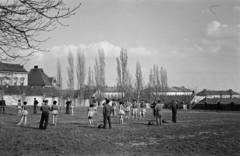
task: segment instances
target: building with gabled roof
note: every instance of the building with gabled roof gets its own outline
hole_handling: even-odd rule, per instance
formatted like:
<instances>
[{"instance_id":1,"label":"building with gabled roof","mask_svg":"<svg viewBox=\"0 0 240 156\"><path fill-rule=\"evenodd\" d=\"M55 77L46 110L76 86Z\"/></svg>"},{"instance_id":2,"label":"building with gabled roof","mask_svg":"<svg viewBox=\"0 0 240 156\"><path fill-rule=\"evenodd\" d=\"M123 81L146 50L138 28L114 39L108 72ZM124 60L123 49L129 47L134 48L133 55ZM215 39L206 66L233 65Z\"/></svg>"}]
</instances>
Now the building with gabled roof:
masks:
<instances>
[{"instance_id":1,"label":"building with gabled roof","mask_svg":"<svg viewBox=\"0 0 240 156\"><path fill-rule=\"evenodd\" d=\"M201 100L195 104L193 105L192 109L197 109L214 110L228 110L237 111L235 110L239 111L240 109L240 98L209 98L205 97L205 98Z\"/></svg>"},{"instance_id":2,"label":"building with gabled roof","mask_svg":"<svg viewBox=\"0 0 240 156\"><path fill-rule=\"evenodd\" d=\"M22 65L16 64L4 63L0 62L0 85L9 85L14 86L12 85L18 86L22 85L23 86L27 86L28 84L28 73L24 68Z\"/></svg>"},{"instance_id":3,"label":"building with gabled roof","mask_svg":"<svg viewBox=\"0 0 240 156\"><path fill-rule=\"evenodd\" d=\"M50 77L45 74L42 68L38 68L38 66L34 66L34 68L30 70L29 74L28 75L28 85L33 86L54 86L56 85L56 81L55 77Z\"/></svg>"},{"instance_id":4,"label":"building with gabled roof","mask_svg":"<svg viewBox=\"0 0 240 156\"><path fill-rule=\"evenodd\" d=\"M196 94L192 101L192 103L195 102L193 103L197 103L202 100L206 98L240 98L240 94L236 92L231 89L227 90L218 90L220 91L214 90L209 90L203 89L203 90Z\"/></svg>"},{"instance_id":5,"label":"building with gabled roof","mask_svg":"<svg viewBox=\"0 0 240 156\"><path fill-rule=\"evenodd\" d=\"M6 101L7 106L8 105L15 105L17 104L17 100L21 99L23 102L24 100L28 102L28 106L33 104L33 99L35 98L41 103L42 100L48 100L50 104L51 104L53 100L55 100L60 101L59 97L61 95L58 88L55 85L57 80L53 77L48 77L41 68L38 68L38 66L34 66L34 68L30 70L29 75L27 72L26 75L26 80L29 80L28 81L27 85L9 85L11 84L0 85L0 90L2 90L2 95ZM17 68L14 67L20 67L16 65L17 66L13 66L14 69L8 71L16 71ZM10 67L12 66L7 66Z\"/></svg>"}]
</instances>

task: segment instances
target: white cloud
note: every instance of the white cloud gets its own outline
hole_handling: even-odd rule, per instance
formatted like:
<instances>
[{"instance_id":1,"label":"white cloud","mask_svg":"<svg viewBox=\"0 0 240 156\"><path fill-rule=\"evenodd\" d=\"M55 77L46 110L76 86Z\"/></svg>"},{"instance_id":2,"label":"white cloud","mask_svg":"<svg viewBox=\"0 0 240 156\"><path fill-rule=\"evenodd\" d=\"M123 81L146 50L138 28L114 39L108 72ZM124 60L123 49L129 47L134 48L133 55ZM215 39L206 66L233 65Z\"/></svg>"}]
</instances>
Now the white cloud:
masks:
<instances>
[{"instance_id":1,"label":"white cloud","mask_svg":"<svg viewBox=\"0 0 240 156\"><path fill-rule=\"evenodd\" d=\"M240 11L240 6L233 6L233 10L238 11Z\"/></svg>"},{"instance_id":2,"label":"white cloud","mask_svg":"<svg viewBox=\"0 0 240 156\"><path fill-rule=\"evenodd\" d=\"M216 21L212 21L212 22L208 24L207 33L209 36L213 36L217 35L220 31L221 24L219 23L221 22Z\"/></svg>"}]
</instances>

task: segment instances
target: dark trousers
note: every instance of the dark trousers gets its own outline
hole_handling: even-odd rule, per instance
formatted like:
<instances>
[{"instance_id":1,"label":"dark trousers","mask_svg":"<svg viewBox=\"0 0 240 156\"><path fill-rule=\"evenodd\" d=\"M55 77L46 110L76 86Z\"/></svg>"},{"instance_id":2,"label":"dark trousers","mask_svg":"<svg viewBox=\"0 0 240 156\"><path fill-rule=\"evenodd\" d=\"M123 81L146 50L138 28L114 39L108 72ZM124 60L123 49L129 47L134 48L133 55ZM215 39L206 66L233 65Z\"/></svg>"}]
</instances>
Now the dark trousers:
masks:
<instances>
[{"instance_id":1,"label":"dark trousers","mask_svg":"<svg viewBox=\"0 0 240 156\"><path fill-rule=\"evenodd\" d=\"M37 114L37 105L34 105L33 112L35 114Z\"/></svg>"},{"instance_id":2,"label":"dark trousers","mask_svg":"<svg viewBox=\"0 0 240 156\"><path fill-rule=\"evenodd\" d=\"M0 106L0 113L5 114L5 105L1 105L3 106Z\"/></svg>"},{"instance_id":3,"label":"dark trousers","mask_svg":"<svg viewBox=\"0 0 240 156\"><path fill-rule=\"evenodd\" d=\"M109 124L109 129L111 129L111 118L109 114L109 116L105 115L104 116L104 128L106 129L107 120Z\"/></svg>"},{"instance_id":4,"label":"dark trousers","mask_svg":"<svg viewBox=\"0 0 240 156\"><path fill-rule=\"evenodd\" d=\"M156 113L155 108L152 108L153 112L153 116L156 117Z\"/></svg>"},{"instance_id":5,"label":"dark trousers","mask_svg":"<svg viewBox=\"0 0 240 156\"><path fill-rule=\"evenodd\" d=\"M48 125L49 117L49 113L42 113L42 114L39 126L40 129L46 129Z\"/></svg>"},{"instance_id":6,"label":"dark trousers","mask_svg":"<svg viewBox=\"0 0 240 156\"><path fill-rule=\"evenodd\" d=\"M172 110L172 122L176 123L177 119L177 110Z\"/></svg>"}]
</instances>

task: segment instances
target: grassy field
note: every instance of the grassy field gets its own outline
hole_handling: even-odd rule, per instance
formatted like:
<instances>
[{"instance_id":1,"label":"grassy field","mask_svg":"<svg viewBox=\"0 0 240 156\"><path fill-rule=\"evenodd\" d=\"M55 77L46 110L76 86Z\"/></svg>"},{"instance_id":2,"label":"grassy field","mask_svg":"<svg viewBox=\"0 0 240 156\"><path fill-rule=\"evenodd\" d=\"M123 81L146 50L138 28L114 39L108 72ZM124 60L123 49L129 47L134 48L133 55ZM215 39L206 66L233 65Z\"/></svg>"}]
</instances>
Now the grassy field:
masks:
<instances>
[{"instance_id":1,"label":"grassy field","mask_svg":"<svg viewBox=\"0 0 240 156\"><path fill-rule=\"evenodd\" d=\"M125 120L123 125L118 124L118 118L112 118L112 129L98 129L97 127L102 121L101 107L99 110L99 115L94 118L94 126L89 126L88 124L86 108L75 108L75 112L74 116L63 114L59 116L59 123L55 126L50 124L47 130L39 130L38 126L41 114L33 115L31 110L28 119L28 124L25 126L16 126L20 119L16 114L16 110L11 109L7 109L7 114L0 114L0 155L3 156L27 155L31 156L44 155L93 155L101 156L110 155L134 155L138 156L155 155L201 155L205 156L210 155L222 156L231 155L240 155L240 112L221 112L185 111L179 110L177 115L178 119L178 123L164 123L162 127L157 127L156 124L151 126L147 125L148 121L153 120L152 114L152 110L149 109L145 120ZM164 120L171 121L171 110L164 110Z\"/></svg>"}]
</instances>

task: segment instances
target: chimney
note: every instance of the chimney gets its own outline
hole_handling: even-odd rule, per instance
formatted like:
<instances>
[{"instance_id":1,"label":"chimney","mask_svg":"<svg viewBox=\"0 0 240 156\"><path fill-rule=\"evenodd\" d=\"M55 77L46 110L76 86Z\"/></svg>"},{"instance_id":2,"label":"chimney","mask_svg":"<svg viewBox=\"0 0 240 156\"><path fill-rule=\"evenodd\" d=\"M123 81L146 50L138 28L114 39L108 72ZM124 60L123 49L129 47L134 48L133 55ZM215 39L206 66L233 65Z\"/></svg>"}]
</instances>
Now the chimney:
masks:
<instances>
[{"instance_id":1,"label":"chimney","mask_svg":"<svg viewBox=\"0 0 240 156\"><path fill-rule=\"evenodd\" d=\"M230 97L231 99L233 95L232 90L233 89L229 89Z\"/></svg>"},{"instance_id":2,"label":"chimney","mask_svg":"<svg viewBox=\"0 0 240 156\"><path fill-rule=\"evenodd\" d=\"M36 65L35 64L34 69L38 69L38 66Z\"/></svg>"}]
</instances>

